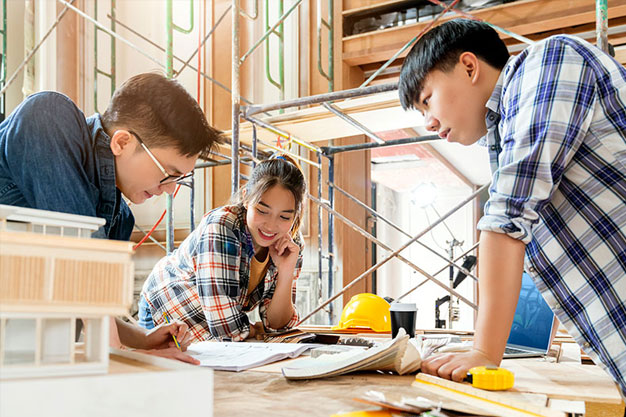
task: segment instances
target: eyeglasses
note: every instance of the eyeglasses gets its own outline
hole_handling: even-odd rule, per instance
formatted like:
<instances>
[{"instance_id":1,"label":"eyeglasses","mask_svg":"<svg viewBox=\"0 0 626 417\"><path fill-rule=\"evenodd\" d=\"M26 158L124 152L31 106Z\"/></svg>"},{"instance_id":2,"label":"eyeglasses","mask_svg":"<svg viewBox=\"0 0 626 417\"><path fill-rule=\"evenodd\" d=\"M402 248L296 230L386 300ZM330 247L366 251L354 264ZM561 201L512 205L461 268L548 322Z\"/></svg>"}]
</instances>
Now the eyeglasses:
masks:
<instances>
[{"instance_id":1,"label":"eyeglasses","mask_svg":"<svg viewBox=\"0 0 626 417\"><path fill-rule=\"evenodd\" d=\"M194 174L192 172L178 176L168 174L162 165L153 154L145 144L139 136L139 135L129 129L128 131L131 135L135 136L139 143L156 165L163 174L165 178L163 178L160 182L161 185L173 183L183 183L185 179L189 178Z\"/></svg>"}]
</instances>

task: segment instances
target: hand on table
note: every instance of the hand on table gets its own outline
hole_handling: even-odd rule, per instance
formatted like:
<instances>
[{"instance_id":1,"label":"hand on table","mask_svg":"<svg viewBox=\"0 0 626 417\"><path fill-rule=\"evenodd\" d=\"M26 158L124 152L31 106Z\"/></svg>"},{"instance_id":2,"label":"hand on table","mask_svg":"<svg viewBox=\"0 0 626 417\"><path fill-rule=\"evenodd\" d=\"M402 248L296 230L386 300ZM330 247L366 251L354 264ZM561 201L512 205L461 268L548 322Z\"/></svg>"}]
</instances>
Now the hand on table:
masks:
<instances>
[{"instance_id":1,"label":"hand on table","mask_svg":"<svg viewBox=\"0 0 626 417\"><path fill-rule=\"evenodd\" d=\"M498 365L496 362L488 358L485 353L475 349L473 349L468 352L458 353L437 354L429 357L422 362L421 367L422 372L459 382L465 378L469 369L477 366Z\"/></svg>"}]
</instances>

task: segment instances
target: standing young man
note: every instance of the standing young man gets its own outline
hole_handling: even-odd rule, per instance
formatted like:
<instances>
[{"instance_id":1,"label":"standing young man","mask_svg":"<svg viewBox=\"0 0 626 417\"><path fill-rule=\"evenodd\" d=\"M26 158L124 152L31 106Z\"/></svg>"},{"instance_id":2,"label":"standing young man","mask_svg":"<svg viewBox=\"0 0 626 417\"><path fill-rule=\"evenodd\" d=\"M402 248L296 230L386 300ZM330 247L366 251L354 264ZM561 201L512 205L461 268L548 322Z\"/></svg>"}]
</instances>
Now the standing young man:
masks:
<instances>
[{"instance_id":1,"label":"standing young man","mask_svg":"<svg viewBox=\"0 0 626 417\"><path fill-rule=\"evenodd\" d=\"M222 140L220 132L209 126L201 109L196 102L178 82L156 73L144 73L131 78L115 91L106 111L87 118L69 98L56 92L41 92L28 97L0 126L0 204L5 204L105 218L106 224L94 233L94 237L121 240L129 240L134 224L134 218L123 196L134 204L140 204L154 195L173 192L177 182L193 171L197 158L207 154L214 145ZM193 362L192 358L168 347L173 333L183 342L188 341L187 326L179 322L157 328L154 332L147 332L116 319L118 334L112 333L112 338L127 346L142 349L166 349L155 353Z\"/></svg>"},{"instance_id":2,"label":"standing young man","mask_svg":"<svg viewBox=\"0 0 626 417\"><path fill-rule=\"evenodd\" d=\"M427 128L450 142L471 145L479 140L488 147L493 173L490 197L478 227L482 231L480 239L479 284L480 300L473 351L464 353L433 356L422 363L422 371L459 381L472 366L500 363L511 326L519 294L524 266L561 322L591 358L606 369L626 394L626 70L608 55L579 38L557 35L536 43L510 59L506 47L493 29L484 23L459 18L440 25L421 38L408 55L401 70L399 92L403 108L416 108L424 114Z\"/></svg>"}]
</instances>

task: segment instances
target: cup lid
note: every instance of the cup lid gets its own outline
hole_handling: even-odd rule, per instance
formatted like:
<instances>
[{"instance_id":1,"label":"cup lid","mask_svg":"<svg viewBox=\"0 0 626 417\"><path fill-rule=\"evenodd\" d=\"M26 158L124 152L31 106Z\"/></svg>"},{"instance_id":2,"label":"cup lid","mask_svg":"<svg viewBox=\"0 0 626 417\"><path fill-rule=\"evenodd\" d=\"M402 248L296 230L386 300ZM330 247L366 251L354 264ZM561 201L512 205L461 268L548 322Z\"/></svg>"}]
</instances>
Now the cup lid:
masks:
<instances>
[{"instance_id":1,"label":"cup lid","mask_svg":"<svg viewBox=\"0 0 626 417\"><path fill-rule=\"evenodd\" d=\"M390 311L418 311L417 307L415 303L400 303L392 302L390 305Z\"/></svg>"}]
</instances>

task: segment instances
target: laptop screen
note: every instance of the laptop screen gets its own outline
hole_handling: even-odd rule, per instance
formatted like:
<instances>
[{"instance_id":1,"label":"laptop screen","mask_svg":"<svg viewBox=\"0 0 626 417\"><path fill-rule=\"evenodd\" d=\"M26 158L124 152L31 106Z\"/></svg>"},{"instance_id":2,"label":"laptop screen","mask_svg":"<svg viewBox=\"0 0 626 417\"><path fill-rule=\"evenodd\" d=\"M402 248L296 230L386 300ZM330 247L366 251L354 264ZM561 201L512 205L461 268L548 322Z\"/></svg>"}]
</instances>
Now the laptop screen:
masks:
<instances>
[{"instance_id":1,"label":"laptop screen","mask_svg":"<svg viewBox=\"0 0 626 417\"><path fill-rule=\"evenodd\" d=\"M545 351L547 352L549 346L554 315L550 308L545 301L529 275L524 273L522 279L521 291L516 310L513 323L507 344L517 347L521 347Z\"/></svg>"}]
</instances>

